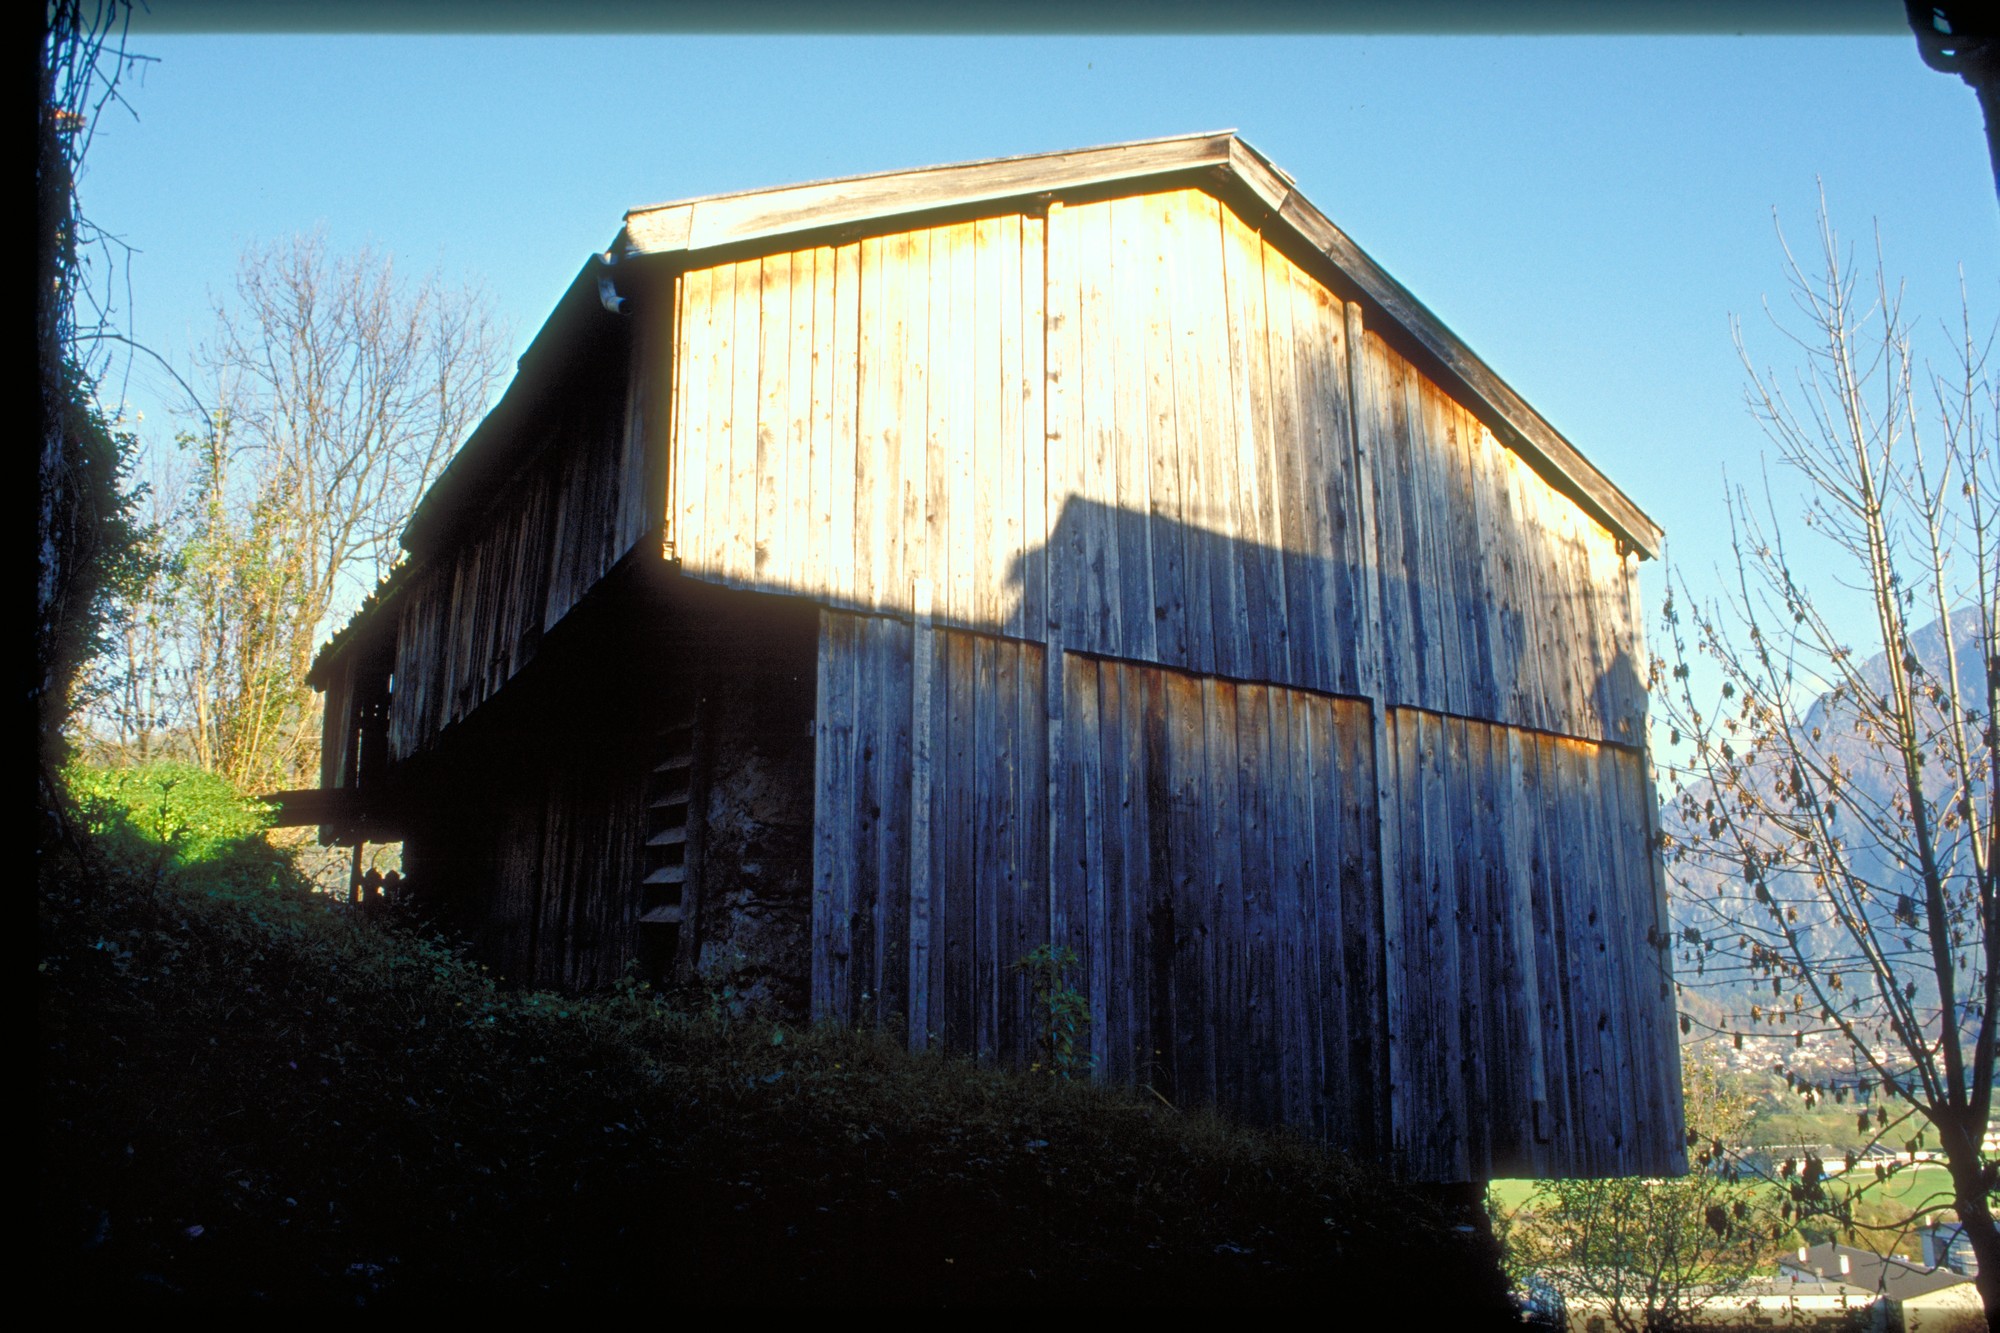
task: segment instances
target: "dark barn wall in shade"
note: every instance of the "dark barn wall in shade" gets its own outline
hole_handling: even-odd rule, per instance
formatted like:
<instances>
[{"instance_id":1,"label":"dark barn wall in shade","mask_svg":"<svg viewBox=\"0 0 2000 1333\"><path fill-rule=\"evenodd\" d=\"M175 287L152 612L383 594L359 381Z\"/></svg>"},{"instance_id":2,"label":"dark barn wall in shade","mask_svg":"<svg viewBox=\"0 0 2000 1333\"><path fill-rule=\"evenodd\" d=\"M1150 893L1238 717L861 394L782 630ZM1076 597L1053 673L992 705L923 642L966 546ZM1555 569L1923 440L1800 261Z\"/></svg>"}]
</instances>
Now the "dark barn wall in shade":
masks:
<instances>
[{"instance_id":1,"label":"dark barn wall in shade","mask_svg":"<svg viewBox=\"0 0 2000 1333\"><path fill-rule=\"evenodd\" d=\"M692 953L692 970L711 991L733 990L735 1002L802 1020L809 1012L814 747L812 645L807 640L788 659L764 660L760 670L716 675L705 685L695 719L702 796L697 935Z\"/></svg>"}]
</instances>

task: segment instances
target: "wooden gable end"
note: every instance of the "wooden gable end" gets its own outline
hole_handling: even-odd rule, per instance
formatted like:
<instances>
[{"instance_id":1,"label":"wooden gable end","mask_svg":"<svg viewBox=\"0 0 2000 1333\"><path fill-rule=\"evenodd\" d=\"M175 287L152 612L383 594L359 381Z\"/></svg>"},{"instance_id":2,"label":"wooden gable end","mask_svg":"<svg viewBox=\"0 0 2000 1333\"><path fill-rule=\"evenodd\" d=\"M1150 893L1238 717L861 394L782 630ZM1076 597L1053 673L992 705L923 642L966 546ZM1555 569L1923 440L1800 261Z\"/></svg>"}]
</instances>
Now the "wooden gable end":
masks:
<instances>
[{"instance_id":1,"label":"wooden gable end","mask_svg":"<svg viewBox=\"0 0 2000 1333\"><path fill-rule=\"evenodd\" d=\"M1336 295L1209 193L1184 188L944 225L691 269L676 281L667 541L687 574L727 586L804 596L837 608L908 616L922 595L939 622L1204 672L1345 693L1597 740L1640 743L1644 698L1635 555L1413 364L1358 305Z\"/></svg>"}]
</instances>

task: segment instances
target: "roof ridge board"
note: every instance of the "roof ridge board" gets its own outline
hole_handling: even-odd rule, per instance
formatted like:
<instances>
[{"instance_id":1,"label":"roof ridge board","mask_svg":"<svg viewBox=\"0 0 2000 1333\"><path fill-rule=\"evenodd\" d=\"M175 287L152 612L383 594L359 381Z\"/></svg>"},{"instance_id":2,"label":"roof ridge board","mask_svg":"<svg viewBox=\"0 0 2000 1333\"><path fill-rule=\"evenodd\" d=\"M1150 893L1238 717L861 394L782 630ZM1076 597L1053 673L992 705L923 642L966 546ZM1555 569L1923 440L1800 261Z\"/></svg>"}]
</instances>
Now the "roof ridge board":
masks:
<instances>
[{"instance_id":1,"label":"roof ridge board","mask_svg":"<svg viewBox=\"0 0 2000 1333\"><path fill-rule=\"evenodd\" d=\"M1242 141L1236 128L1211 130L1024 154L1016 154L836 176L672 199L628 208L622 216L629 221L634 215L699 204L898 177L995 166L1174 143L1204 141L1227 137Z\"/></svg>"}]
</instances>

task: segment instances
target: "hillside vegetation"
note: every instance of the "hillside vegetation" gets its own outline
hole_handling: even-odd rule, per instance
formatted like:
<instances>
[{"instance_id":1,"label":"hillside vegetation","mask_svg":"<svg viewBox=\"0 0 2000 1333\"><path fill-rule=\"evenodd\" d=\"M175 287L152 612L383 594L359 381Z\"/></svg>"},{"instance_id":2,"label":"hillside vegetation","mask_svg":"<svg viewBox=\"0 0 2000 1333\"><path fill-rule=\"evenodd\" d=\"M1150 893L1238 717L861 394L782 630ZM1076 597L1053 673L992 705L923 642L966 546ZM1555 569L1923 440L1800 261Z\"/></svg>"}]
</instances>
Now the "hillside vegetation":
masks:
<instances>
[{"instance_id":1,"label":"hillside vegetation","mask_svg":"<svg viewBox=\"0 0 2000 1333\"><path fill-rule=\"evenodd\" d=\"M230 788L192 769L73 770L81 836L42 870L39 897L42 1280L59 1299L430 1307L743 1302L1294 1302L1348 1310L1421 1272L1427 1313L1460 1327L1493 1319L1504 1297L1493 1242L1445 1205L1297 1139L1248 1132L1129 1094L906 1051L882 1036L736 1018L699 993L668 1002L635 983L589 999L509 988L413 923L371 919L312 894Z\"/></svg>"}]
</instances>

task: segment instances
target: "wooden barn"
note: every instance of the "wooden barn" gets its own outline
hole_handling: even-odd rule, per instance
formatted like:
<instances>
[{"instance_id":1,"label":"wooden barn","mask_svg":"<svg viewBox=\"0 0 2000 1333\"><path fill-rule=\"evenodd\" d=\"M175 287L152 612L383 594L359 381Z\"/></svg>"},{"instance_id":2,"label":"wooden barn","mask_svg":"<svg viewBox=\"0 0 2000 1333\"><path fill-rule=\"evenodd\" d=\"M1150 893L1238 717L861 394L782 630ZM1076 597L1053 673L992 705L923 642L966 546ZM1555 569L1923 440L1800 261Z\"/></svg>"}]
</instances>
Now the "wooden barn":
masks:
<instances>
[{"instance_id":1,"label":"wooden barn","mask_svg":"<svg viewBox=\"0 0 2000 1333\"><path fill-rule=\"evenodd\" d=\"M323 788L292 803L336 841L401 839L411 895L519 981L591 988L637 962L657 977L704 977L801 1017L870 1025L1009 1063L1031 1059L1038 1022L1018 962L1044 943L1074 950L1096 1073L1377 1153L1414 1180L1678 1172L1684 1158L1636 563L1659 550L1660 528L1254 150L1226 132L785 187L634 209L607 254L591 258L406 532L407 559L322 653L313 676L327 703Z\"/></svg>"}]
</instances>

